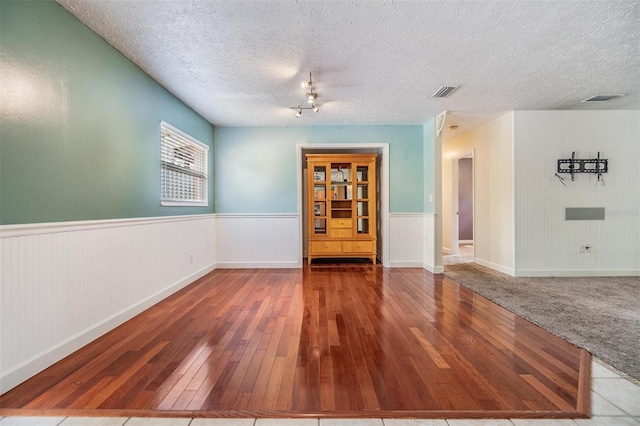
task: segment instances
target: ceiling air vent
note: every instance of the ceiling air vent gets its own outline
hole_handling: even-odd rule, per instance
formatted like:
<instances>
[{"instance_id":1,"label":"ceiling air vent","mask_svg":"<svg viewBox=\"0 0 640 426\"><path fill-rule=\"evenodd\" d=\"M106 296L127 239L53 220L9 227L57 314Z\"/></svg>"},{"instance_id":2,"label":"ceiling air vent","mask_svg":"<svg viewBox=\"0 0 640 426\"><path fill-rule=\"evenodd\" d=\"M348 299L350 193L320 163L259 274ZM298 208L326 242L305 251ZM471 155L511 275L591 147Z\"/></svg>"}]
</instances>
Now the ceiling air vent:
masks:
<instances>
[{"instance_id":1,"label":"ceiling air vent","mask_svg":"<svg viewBox=\"0 0 640 426\"><path fill-rule=\"evenodd\" d=\"M624 96L624 94L607 94L603 95L598 95L585 99L579 102L604 102Z\"/></svg>"},{"instance_id":2,"label":"ceiling air vent","mask_svg":"<svg viewBox=\"0 0 640 426\"><path fill-rule=\"evenodd\" d=\"M442 86L430 97L433 98L444 98L448 96L460 86Z\"/></svg>"}]
</instances>

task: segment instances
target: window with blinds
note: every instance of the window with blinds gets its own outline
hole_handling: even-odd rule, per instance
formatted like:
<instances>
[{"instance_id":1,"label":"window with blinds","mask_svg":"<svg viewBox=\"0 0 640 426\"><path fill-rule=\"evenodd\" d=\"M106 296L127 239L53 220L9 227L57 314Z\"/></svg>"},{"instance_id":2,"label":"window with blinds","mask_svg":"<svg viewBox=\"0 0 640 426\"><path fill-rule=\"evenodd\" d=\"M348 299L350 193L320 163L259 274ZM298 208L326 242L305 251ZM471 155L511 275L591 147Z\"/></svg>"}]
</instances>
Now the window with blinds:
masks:
<instances>
[{"instance_id":1,"label":"window with blinds","mask_svg":"<svg viewBox=\"0 0 640 426\"><path fill-rule=\"evenodd\" d=\"M161 206L208 206L208 146L166 123L162 121L161 126Z\"/></svg>"}]
</instances>

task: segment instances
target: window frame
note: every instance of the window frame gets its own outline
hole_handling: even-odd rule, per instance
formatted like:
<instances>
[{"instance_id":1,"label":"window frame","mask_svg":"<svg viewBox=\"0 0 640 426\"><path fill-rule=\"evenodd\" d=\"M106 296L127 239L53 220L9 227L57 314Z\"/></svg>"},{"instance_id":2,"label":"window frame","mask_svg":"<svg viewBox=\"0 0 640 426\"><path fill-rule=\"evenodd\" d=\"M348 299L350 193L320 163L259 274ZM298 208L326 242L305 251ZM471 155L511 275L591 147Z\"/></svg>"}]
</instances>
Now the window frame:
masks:
<instances>
[{"instance_id":1,"label":"window frame","mask_svg":"<svg viewBox=\"0 0 640 426\"><path fill-rule=\"evenodd\" d=\"M168 123L161 120L160 127L160 205L170 207L209 207L209 146ZM165 147L165 132L173 133L174 137L179 140L181 139L197 150L201 150L200 152L204 159L204 170L201 172L188 169L174 163L168 163L163 160L163 150ZM165 178L163 175L165 170L169 170L197 178L204 179L204 194L203 199L179 199L164 197Z\"/></svg>"}]
</instances>

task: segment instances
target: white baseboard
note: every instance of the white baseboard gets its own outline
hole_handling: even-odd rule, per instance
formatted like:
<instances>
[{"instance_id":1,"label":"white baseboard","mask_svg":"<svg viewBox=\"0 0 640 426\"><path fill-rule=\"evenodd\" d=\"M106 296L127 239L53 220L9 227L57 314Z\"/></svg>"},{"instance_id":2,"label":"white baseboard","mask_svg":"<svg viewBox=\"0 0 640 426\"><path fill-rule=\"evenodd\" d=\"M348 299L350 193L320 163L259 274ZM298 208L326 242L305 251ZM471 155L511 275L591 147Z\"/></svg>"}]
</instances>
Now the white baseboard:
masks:
<instances>
[{"instance_id":1,"label":"white baseboard","mask_svg":"<svg viewBox=\"0 0 640 426\"><path fill-rule=\"evenodd\" d=\"M445 255L450 255L451 253L451 249L447 247L442 247L442 254Z\"/></svg>"},{"instance_id":2,"label":"white baseboard","mask_svg":"<svg viewBox=\"0 0 640 426\"><path fill-rule=\"evenodd\" d=\"M459 244L473 244L474 240L459 240Z\"/></svg>"},{"instance_id":3,"label":"white baseboard","mask_svg":"<svg viewBox=\"0 0 640 426\"><path fill-rule=\"evenodd\" d=\"M476 257L473 261L478 264L497 271L500 272L504 273L511 276L515 276L515 272L514 269L505 267Z\"/></svg>"},{"instance_id":4,"label":"white baseboard","mask_svg":"<svg viewBox=\"0 0 640 426\"><path fill-rule=\"evenodd\" d=\"M298 262L294 261L286 262L234 262L224 261L222 262L217 262L216 269L259 269L290 268L301 268L302 264Z\"/></svg>"},{"instance_id":5,"label":"white baseboard","mask_svg":"<svg viewBox=\"0 0 640 426\"><path fill-rule=\"evenodd\" d=\"M442 266L436 266L429 264L425 263L421 266L425 269L434 274L442 274L444 271L444 267Z\"/></svg>"},{"instance_id":6,"label":"white baseboard","mask_svg":"<svg viewBox=\"0 0 640 426\"><path fill-rule=\"evenodd\" d=\"M174 293L199 279L215 269L215 265L211 265L144 299L83 331L36 355L26 360L9 371L3 372L0 378L0 394L4 393L35 375L74 352L120 325Z\"/></svg>"},{"instance_id":7,"label":"white baseboard","mask_svg":"<svg viewBox=\"0 0 640 426\"><path fill-rule=\"evenodd\" d=\"M601 277L624 276L640 276L640 270L562 270L515 270L515 276L520 277Z\"/></svg>"},{"instance_id":8,"label":"white baseboard","mask_svg":"<svg viewBox=\"0 0 640 426\"><path fill-rule=\"evenodd\" d=\"M389 267L392 268L420 268L424 267L422 262L412 261L390 261L389 263Z\"/></svg>"}]
</instances>

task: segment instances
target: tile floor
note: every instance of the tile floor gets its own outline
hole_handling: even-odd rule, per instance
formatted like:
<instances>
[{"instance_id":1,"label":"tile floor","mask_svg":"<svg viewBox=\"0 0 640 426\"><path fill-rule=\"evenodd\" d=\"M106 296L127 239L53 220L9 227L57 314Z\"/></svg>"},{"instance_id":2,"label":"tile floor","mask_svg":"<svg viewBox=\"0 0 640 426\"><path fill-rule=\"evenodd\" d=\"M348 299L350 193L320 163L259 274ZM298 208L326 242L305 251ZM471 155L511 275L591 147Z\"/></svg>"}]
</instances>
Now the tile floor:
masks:
<instances>
[{"instance_id":1,"label":"tile floor","mask_svg":"<svg viewBox=\"0 0 640 426\"><path fill-rule=\"evenodd\" d=\"M473 420L451 419L323 419L211 419L171 418L77 417L5 417L0 420L0 426L21 426L25 425L42 426L504 426L574 426L578 425L591 426L640 426L640 386L620 376L595 359L592 365L592 419L564 419L560 420L538 419L483 419Z\"/></svg>"},{"instance_id":2,"label":"tile floor","mask_svg":"<svg viewBox=\"0 0 640 426\"><path fill-rule=\"evenodd\" d=\"M453 265L463 263L469 263L474 262L474 251L473 244L460 244L458 254L454 255L443 255L442 258L443 265Z\"/></svg>"}]
</instances>

